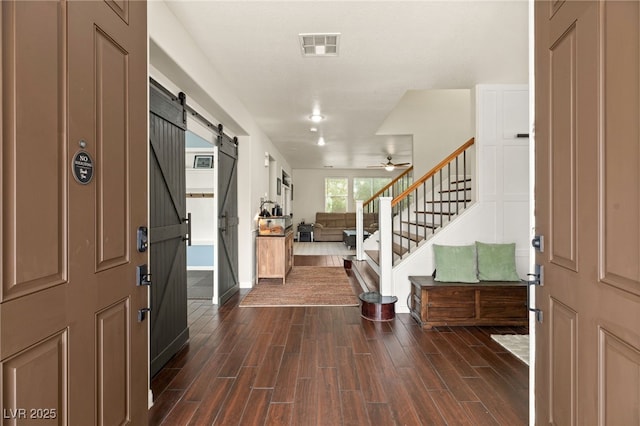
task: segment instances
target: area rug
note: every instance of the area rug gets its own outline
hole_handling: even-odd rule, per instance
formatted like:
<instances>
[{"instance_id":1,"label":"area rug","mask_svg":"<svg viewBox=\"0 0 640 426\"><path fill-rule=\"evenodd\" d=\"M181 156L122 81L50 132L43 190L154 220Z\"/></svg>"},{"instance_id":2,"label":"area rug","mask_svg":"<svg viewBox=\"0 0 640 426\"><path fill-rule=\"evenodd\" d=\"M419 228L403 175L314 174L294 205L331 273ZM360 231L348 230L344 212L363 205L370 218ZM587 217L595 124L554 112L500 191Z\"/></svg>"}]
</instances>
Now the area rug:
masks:
<instances>
[{"instance_id":1,"label":"area rug","mask_svg":"<svg viewBox=\"0 0 640 426\"><path fill-rule=\"evenodd\" d=\"M491 335L491 338L528 365L529 365L529 335Z\"/></svg>"},{"instance_id":2,"label":"area rug","mask_svg":"<svg viewBox=\"0 0 640 426\"><path fill-rule=\"evenodd\" d=\"M278 280L262 280L244 297L239 306L244 307L269 307L286 306L290 307L311 306L358 306L358 301L344 268L340 267L295 266L288 275L284 285Z\"/></svg>"}]
</instances>

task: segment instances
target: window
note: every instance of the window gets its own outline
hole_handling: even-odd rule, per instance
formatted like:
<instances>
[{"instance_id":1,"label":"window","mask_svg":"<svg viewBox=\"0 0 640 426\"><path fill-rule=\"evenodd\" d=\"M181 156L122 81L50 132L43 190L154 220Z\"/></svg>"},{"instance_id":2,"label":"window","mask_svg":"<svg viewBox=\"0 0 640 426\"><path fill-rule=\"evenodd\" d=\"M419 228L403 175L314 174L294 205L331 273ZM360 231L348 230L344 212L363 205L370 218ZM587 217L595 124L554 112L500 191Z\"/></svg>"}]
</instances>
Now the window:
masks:
<instances>
[{"instance_id":1,"label":"window","mask_svg":"<svg viewBox=\"0 0 640 426\"><path fill-rule=\"evenodd\" d=\"M389 183L391 182L391 178L387 177L355 177L353 180L353 193L354 201L360 200L365 201L369 200L372 196Z\"/></svg>"},{"instance_id":2,"label":"window","mask_svg":"<svg viewBox=\"0 0 640 426\"><path fill-rule=\"evenodd\" d=\"M348 188L348 178L325 178L325 212L347 212Z\"/></svg>"}]
</instances>

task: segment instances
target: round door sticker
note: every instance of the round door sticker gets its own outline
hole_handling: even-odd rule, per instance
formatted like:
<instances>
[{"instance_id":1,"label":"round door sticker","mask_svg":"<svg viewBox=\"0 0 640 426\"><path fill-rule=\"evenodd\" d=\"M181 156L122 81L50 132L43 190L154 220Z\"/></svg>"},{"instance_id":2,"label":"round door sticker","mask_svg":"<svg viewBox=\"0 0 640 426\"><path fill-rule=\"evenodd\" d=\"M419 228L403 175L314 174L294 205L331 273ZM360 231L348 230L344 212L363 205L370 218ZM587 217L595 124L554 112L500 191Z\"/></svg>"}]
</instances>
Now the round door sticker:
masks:
<instances>
[{"instance_id":1,"label":"round door sticker","mask_svg":"<svg viewBox=\"0 0 640 426\"><path fill-rule=\"evenodd\" d=\"M93 175L93 167L94 169L93 161L89 153L83 150L79 150L74 156L73 161L73 174L76 181L80 183L85 185L89 183L92 179Z\"/></svg>"}]
</instances>

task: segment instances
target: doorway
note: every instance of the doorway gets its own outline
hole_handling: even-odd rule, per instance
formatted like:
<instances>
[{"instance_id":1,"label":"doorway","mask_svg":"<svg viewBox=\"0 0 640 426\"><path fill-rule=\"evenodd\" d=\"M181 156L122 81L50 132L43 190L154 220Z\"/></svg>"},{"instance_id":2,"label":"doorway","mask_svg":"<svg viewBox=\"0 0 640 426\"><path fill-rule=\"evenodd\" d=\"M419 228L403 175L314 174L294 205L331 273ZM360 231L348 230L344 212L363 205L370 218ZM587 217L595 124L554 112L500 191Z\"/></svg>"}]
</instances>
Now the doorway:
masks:
<instances>
[{"instance_id":1,"label":"doorway","mask_svg":"<svg viewBox=\"0 0 640 426\"><path fill-rule=\"evenodd\" d=\"M215 304L216 275L215 270L216 259L217 219L216 214L217 150L214 145L215 135L207 128L195 120L187 119L187 125L185 151L186 167L186 203L187 213L191 221L190 239L187 248L187 300L207 300Z\"/></svg>"}]
</instances>

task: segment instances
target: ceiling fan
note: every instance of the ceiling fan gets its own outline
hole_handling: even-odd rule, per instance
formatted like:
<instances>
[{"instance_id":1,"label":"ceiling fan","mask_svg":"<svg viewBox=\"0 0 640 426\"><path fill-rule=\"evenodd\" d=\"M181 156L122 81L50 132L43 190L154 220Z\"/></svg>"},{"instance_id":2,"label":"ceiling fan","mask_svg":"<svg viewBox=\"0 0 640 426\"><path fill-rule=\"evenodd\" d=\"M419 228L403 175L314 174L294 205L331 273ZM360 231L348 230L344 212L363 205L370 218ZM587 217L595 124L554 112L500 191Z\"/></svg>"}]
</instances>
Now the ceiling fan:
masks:
<instances>
[{"instance_id":1,"label":"ceiling fan","mask_svg":"<svg viewBox=\"0 0 640 426\"><path fill-rule=\"evenodd\" d=\"M380 165L367 166L369 167L367 168L383 168L388 171L392 171L396 168L404 168L410 166L411 163L406 162L402 163L395 163L391 162L392 158L391 156L387 156L387 160L389 160L385 163L380 163Z\"/></svg>"}]
</instances>

